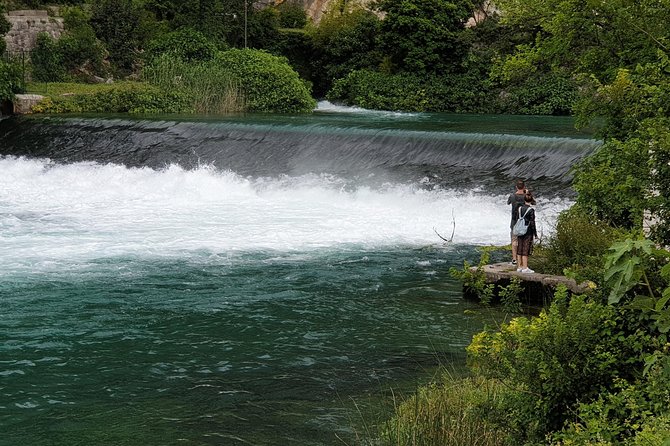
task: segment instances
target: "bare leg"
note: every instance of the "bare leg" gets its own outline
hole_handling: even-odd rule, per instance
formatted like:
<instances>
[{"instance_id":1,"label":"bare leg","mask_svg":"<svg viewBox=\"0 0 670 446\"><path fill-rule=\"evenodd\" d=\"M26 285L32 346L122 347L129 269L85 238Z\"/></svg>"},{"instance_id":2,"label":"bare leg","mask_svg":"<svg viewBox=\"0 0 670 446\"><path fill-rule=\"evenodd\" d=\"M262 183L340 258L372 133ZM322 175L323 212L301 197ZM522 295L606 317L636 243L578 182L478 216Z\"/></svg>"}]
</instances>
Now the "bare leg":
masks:
<instances>
[{"instance_id":1,"label":"bare leg","mask_svg":"<svg viewBox=\"0 0 670 446\"><path fill-rule=\"evenodd\" d=\"M521 259L519 263L520 263L520 267L526 269L524 268L528 268L528 256L519 256Z\"/></svg>"},{"instance_id":2,"label":"bare leg","mask_svg":"<svg viewBox=\"0 0 670 446\"><path fill-rule=\"evenodd\" d=\"M517 253L518 241L518 237L512 234L511 239L512 259L517 261L518 264Z\"/></svg>"}]
</instances>

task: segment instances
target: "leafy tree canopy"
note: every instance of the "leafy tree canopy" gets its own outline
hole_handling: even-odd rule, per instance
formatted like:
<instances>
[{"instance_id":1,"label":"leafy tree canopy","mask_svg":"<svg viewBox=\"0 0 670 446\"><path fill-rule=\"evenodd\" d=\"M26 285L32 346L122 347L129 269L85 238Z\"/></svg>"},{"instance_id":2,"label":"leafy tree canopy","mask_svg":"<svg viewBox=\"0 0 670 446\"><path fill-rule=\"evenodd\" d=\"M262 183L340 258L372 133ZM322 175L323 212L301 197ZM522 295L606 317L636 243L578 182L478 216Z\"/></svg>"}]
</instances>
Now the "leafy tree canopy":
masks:
<instances>
[{"instance_id":1,"label":"leafy tree canopy","mask_svg":"<svg viewBox=\"0 0 670 446\"><path fill-rule=\"evenodd\" d=\"M464 27L465 22L474 9L470 0L381 0L378 7L385 15L380 27L379 40L382 50L389 56L392 63L400 70L423 74L453 71L465 55L468 47L459 39L459 33Z\"/></svg>"}]
</instances>

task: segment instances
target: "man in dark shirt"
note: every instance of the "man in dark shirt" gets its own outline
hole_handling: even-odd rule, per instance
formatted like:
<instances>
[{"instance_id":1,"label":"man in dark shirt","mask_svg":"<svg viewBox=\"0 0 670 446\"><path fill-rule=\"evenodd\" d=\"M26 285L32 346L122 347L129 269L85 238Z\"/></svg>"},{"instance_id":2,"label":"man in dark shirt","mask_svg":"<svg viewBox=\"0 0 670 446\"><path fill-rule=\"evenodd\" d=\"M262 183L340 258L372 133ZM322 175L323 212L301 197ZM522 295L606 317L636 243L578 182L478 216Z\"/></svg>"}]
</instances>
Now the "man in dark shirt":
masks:
<instances>
[{"instance_id":1,"label":"man in dark shirt","mask_svg":"<svg viewBox=\"0 0 670 446\"><path fill-rule=\"evenodd\" d=\"M518 220L518 208L524 204L524 198L527 191L523 180L516 180L516 191L508 196L507 204L511 206L511 221L510 228L512 252L512 264L516 266L517 260L517 251L518 241L517 236L514 235L511 230Z\"/></svg>"}]
</instances>

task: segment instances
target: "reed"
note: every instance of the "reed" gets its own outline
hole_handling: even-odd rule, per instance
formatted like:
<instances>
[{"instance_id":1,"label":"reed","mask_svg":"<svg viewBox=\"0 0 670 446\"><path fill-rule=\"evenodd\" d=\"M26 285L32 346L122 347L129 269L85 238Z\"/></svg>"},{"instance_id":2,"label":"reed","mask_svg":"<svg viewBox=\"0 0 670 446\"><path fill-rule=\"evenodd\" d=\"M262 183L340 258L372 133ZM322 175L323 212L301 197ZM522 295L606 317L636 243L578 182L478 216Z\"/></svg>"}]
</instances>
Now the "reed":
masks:
<instances>
[{"instance_id":1,"label":"reed","mask_svg":"<svg viewBox=\"0 0 670 446\"><path fill-rule=\"evenodd\" d=\"M179 91L189 98L193 111L197 113L230 113L241 112L245 110L245 99L239 84L231 75L213 61L194 62L188 63L168 55L162 55L151 62L143 71L143 78L149 83L167 91Z\"/></svg>"},{"instance_id":2,"label":"reed","mask_svg":"<svg viewBox=\"0 0 670 446\"><path fill-rule=\"evenodd\" d=\"M486 402L496 398L499 390L499 385L492 381L481 378L454 378L446 373L441 382L422 387L412 396L396 406L395 415L383 426L381 444L389 446L496 446L503 444L505 436L503 432L484 421L481 412Z\"/></svg>"}]
</instances>

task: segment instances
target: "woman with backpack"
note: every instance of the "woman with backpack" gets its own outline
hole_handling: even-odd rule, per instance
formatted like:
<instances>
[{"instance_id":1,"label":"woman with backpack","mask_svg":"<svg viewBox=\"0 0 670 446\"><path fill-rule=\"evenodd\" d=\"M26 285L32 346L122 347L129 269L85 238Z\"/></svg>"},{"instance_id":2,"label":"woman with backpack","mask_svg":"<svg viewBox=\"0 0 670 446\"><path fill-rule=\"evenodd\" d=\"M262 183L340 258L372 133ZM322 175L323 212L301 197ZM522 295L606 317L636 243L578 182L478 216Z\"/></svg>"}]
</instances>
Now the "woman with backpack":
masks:
<instances>
[{"instance_id":1,"label":"woman with backpack","mask_svg":"<svg viewBox=\"0 0 670 446\"><path fill-rule=\"evenodd\" d=\"M533 245L533 240L537 235L535 221L535 210L533 206L536 204L535 200L532 194L528 191L525 195L524 200L524 204L518 207L519 220L524 220L523 222L527 227L525 234L521 235L518 235L517 258L517 272L526 273L533 273L535 272L528 267L528 257L532 255Z\"/></svg>"}]
</instances>

